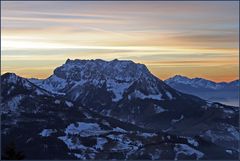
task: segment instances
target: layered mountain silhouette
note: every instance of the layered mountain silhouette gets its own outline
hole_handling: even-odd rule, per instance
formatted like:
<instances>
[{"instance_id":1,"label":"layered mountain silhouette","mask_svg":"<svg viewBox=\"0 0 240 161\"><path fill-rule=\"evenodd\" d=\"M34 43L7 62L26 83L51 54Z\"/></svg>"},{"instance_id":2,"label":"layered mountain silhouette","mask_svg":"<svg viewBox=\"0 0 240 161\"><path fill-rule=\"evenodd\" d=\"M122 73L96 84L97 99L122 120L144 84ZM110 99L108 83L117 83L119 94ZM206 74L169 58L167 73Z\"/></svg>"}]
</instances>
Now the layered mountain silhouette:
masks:
<instances>
[{"instance_id":1,"label":"layered mountain silhouette","mask_svg":"<svg viewBox=\"0 0 240 161\"><path fill-rule=\"evenodd\" d=\"M192 78L192 79L185 76L177 75L175 76L163 81L173 88L185 93L195 95L203 99L214 102L219 102L225 104L236 106L239 106L239 87L240 83L239 80L235 80L230 82L223 82L217 83L206 79L200 78Z\"/></svg>"},{"instance_id":2,"label":"layered mountain silhouette","mask_svg":"<svg viewBox=\"0 0 240 161\"><path fill-rule=\"evenodd\" d=\"M239 139L239 108L218 103L209 102L196 96L183 93L171 87L163 81L156 77L142 64L137 64L131 61L121 61L116 59L112 61L94 60L68 60L63 65L55 69L52 75L46 79L29 79L20 77L13 73L7 73L1 76L1 122L2 150L11 142L15 142L17 148L21 149L25 154L26 159L150 159L154 160L161 159L237 159L239 151L238 145Z\"/></svg>"}]
</instances>

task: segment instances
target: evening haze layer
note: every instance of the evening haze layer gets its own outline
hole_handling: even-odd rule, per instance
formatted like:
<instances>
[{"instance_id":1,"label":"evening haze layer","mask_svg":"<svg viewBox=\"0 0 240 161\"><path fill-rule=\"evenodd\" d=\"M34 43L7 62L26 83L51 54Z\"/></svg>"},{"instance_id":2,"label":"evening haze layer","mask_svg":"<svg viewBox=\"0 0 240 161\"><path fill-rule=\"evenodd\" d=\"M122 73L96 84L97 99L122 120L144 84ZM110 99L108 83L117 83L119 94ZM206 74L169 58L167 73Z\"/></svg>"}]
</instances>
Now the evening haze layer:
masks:
<instances>
[{"instance_id":1,"label":"evening haze layer","mask_svg":"<svg viewBox=\"0 0 240 161\"><path fill-rule=\"evenodd\" d=\"M132 61L146 64L150 71L161 79L165 79L171 76L178 74L185 75L189 77L201 77L217 81L230 81L238 78L239 58L239 48L238 44L239 26L239 2L165 2L161 1L155 2L66 2L5 2L1 2L1 67L2 73L9 72L13 72L25 77L30 77L45 78L51 75L54 69L64 63L68 58L73 59L98 59L111 60L116 58L122 60L134 60Z\"/></svg>"}]
</instances>

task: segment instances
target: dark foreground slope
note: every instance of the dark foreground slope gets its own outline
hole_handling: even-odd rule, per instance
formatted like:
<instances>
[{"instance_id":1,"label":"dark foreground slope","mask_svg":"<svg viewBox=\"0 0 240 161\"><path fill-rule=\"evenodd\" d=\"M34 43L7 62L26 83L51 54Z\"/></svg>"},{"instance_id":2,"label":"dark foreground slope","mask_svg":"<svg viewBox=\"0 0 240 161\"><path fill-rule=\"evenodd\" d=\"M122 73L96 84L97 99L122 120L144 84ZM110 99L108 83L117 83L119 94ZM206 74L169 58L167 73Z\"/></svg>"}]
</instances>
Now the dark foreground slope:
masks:
<instances>
[{"instance_id":1,"label":"dark foreground slope","mask_svg":"<svg viewBox=\"0 0 240 161\"><path fill-rule=\"evenodd\" d=\"M46 80L26 79L9 73L1 76L1 104L2 150L11 142L16 142L17 148L23 151L28 159L152 159L237 159L239 151L238 146L239 137L238 120L238 108L215 103L211 104L197 97L181 93L173 89L151 74L144 65L134 63L130 61L120 61L116 60L109 62L98 60L93 61L69 60L64 65L56 69L53 75Z\"/></svg>"}]
</instances>

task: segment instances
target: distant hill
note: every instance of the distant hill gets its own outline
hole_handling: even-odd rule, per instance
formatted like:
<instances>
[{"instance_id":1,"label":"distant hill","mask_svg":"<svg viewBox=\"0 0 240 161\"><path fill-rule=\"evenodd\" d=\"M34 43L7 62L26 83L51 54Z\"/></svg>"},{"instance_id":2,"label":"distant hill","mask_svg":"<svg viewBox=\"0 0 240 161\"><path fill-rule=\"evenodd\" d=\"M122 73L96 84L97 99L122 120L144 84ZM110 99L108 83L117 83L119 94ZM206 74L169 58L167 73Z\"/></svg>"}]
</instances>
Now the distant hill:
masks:
<instances>
[{"instance_id":1,"label":"distant hill","mask_svg":"<svg viewBox=\"0 0 240 161\"><path fill-rule=\"evenodd\" d=\"M163 81L173 88L185 93L194 95L206 100L214 102L218 102L229 105L238 106L239 106L239 80L235 80L230 82L223 82L217 83L206 79L200 78L192 78L192 79L185 76L177 75L175 76L170 78Z\"/></svg>"}]
</instances>

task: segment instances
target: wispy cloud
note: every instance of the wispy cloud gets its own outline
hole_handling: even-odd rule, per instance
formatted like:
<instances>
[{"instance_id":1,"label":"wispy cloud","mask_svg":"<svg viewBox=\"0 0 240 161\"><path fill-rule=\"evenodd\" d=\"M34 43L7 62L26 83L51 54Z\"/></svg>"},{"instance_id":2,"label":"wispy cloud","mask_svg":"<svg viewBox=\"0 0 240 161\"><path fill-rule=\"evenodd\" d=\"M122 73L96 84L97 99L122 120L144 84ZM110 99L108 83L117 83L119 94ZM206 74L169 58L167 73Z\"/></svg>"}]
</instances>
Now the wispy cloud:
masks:
<instances>
[{"instance_id":1,"label":"wispy cloud","mask_svg":"<svg viewBox=\"0 0 240 161\"><path fill-rule=\"evenodd\" d=\"M1 29L2 61L5 62L17 61L17 63L25 61L44 61L53 62L57 60L64 62L65 59L70 58L92 59L99 58L110 60L115 58L124 59L131 59L137 62L146 63L154 73L160 77L166 77L180 72L177 67L181 68L187 75L191 75L192 68L207 67L211 68L215 65L222 69L221 71L227 75L229 74L229 69L224 68L226 64L235 66L238 59L238 53L239 18L238 14L239 10L239 2L166 2L162 1L156 2L70 2L5 2L1 2L2 8L1 12L2 27ZM33 64L28 68L23 66L18 68L24 70L24 75L27 75L27 69L29 69L29 76L33 73L39 72L42 77L47 75L36 69L37 65ZM219 76L213 76L213 79L220 79L220 74L224 80L231 77L223 77L220 73ZM199 70L199 76L204 75L206 71ZM238 76L235 72L231 72L234 79ZM16 68L7 68L13 71L18 70ZM168 70L168 72L162 73L163 68ZM209 77L214 74L210 72ZM45 71L47 69L39 68Z\"/></svg>"}]
</instances>

